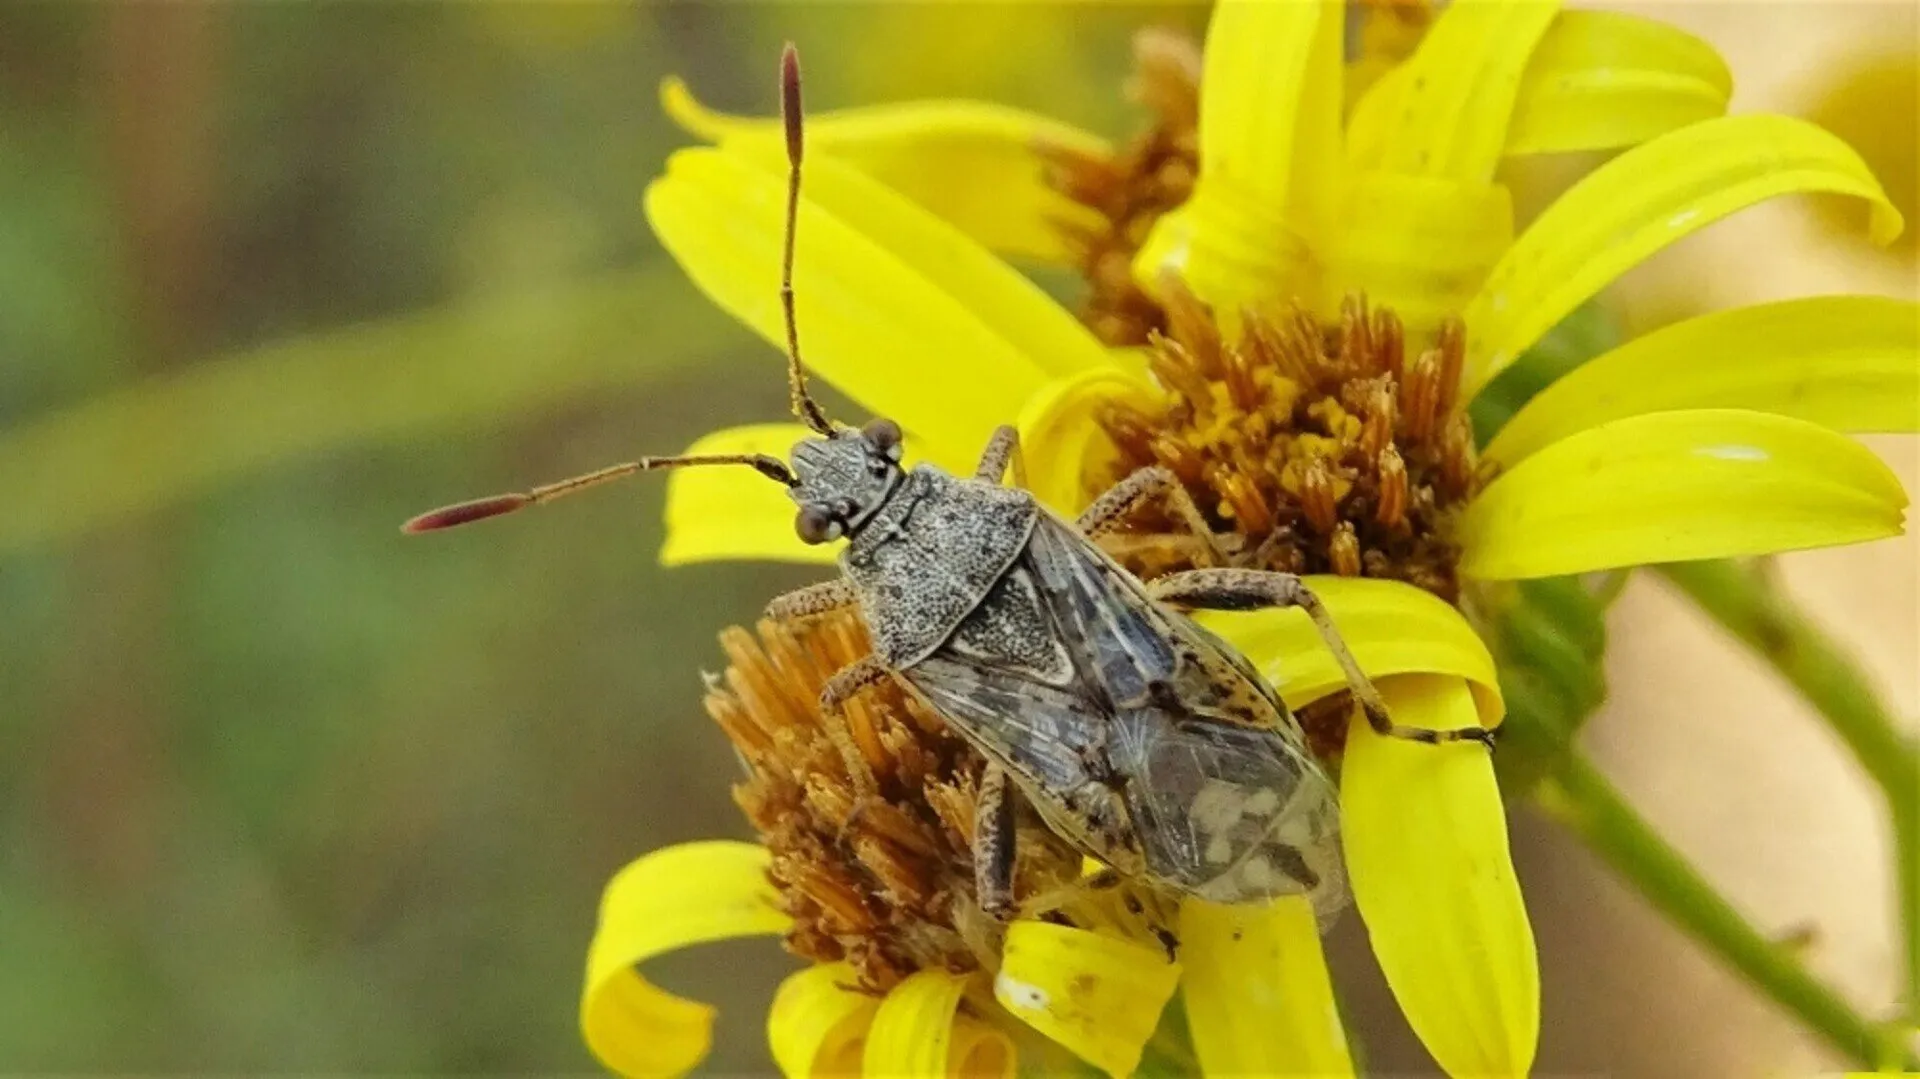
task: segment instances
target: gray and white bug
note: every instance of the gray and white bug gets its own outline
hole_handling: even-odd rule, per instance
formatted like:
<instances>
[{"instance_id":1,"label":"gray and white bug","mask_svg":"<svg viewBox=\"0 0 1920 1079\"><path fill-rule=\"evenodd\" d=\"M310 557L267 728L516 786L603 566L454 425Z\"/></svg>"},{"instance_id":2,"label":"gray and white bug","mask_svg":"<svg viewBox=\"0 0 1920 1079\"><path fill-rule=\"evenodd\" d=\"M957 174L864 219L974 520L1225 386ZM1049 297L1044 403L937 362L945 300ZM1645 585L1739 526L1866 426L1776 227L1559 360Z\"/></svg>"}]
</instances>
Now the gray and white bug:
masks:
<instances>
[{"instance_id":1,"label":"gray and white bug","mask_svg":"<svg viewBox=\"0 0 1920 1079\"><path fill-rule=\"evenodd\" d=\"M1141 583L1095 544L1145 504L1156 501L1210 545L1213 535L1185 489L1165 470L1146 468L1110 490L1070 524L1023 489L1001 485L1007 471L1021 472L1017 434L1008 426L994 433L972 478L958 478L930 465L902 466L902 429L885 418L855 429L835 425L808 393L798 341L791 282L802 150L798 61L790 45L782 57L782 99L790 164L782 286L792 410L816 435L795 445L788 461L756 454L645 458L525 492L462 503L413 519L406 531L432 530L505 513L639 471L714 464L746 464L785 486L795 505L797 534L811 545L845 538L841 577L777 598L767 610L772 618L799 619L855 608L869 630L874 653L835 674L822 691L821 710L832 716L863 689L894 678L938 712L987 762L977 807L974 849L980 905L998 915L1011 909L1015 790L1057 832L1122 875L1220 903L1245 903L1304 893L1324 912L1343 901L1334 787L1308 752L1298 721L1242 655L1181 611L1299 607L1312 619L1371 724L1384 734L1426 742L1493 741L1485 730L1442 731L1396 726L1313 592L1289 574L1234 568L1198 569Z\"/></svg>"}]
</instances>

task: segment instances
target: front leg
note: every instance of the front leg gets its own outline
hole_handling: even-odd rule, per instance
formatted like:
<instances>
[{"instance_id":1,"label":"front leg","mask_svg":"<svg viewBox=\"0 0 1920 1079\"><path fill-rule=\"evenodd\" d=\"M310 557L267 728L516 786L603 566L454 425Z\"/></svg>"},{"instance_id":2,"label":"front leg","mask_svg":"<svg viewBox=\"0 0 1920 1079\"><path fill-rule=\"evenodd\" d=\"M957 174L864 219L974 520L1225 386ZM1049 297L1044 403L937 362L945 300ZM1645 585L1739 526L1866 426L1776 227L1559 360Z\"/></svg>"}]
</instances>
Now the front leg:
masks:
<instances>
[{"instance_id":1,"label":"front leg","mask_svg":"<svg viewBox=\"0 0 1920 1079\"><path fill-rule=\"evenodd\" d=\"M1383 735L1431 744L1473 740L1493 748L1494 732L1478 727L1456 730L1441 730L1395 725L1377 689L1361 670L1322 602L1297 576L1271 571L1240 569L1212 569L1171 574L1146 584L1152 598L1180 607L1235 611L1253 610L1270 607L1298 607L1308 614L1334 657L1373 729Z\"/></svg>"},{"instance_id":2,"label":"front leg","mask_svg":"<svg viewBox=\"0 0 1920 1079\"><path fill-rule=\"evenodd\" d=\"M998 920L1004 920L1012 911L1016 840L1013 801L1005 770L990 762L984 770L976 803L972 843L978 901L983 911Z\"/></svg>"},{"instance_id":3,"label":"front leg","mask_svg":"<svg viewBox=\"0 0 1920 1079\"><path fill-rule=\"evenodd\" d=\"M826 616L858 606L858 594L852 583L843 578L836 578L798 589L775 597L765 608L765 618L779 622L807 620Z\"/></svg>"},{"instance_id":4,"label":"front leg","mask_svg":"<svg viewBox=\"0 0 1920 1079\"><path fill-rule=\"evenodd\" d=\"M1023 458L1017 429L1011 425L1002 425L995 430L983 452L980 463L976 470L975 479L996 484L1000 484L1011 465L1015 487L1025 488L1027 484Z\"/></svg>"}]
</instances>

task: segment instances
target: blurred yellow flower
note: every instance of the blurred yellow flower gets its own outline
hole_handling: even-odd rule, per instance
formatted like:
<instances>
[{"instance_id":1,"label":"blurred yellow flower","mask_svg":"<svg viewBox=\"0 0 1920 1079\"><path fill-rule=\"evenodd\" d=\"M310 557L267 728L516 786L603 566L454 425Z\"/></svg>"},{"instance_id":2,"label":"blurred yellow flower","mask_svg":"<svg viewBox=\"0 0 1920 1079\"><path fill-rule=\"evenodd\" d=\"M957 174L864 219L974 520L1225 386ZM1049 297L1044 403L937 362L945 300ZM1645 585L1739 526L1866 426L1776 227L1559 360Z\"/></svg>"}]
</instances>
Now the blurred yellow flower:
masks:
<instances>
[{"instance_id":1,"label":"blurred yellow flower","mask_svg":"<svg viewBox=\"0 0 1920 1079\"><path fill-rule=\"evenodd\" d=\"M1530 401L1487 446L1474 445L1464 405L1557 322L1630 266L1704 225L1773 195L1824 190L1867 200L1876 242L1897 236L1902 222L1857 156L1819 127L1779 116L1723 117L1729 78L1709 47L1655 22L1534 2L1455 4L1439 15L1407 61L1376 77L1343 121L1342 5L1229 1L1216 8L1200 72L1191 197L1130 233L1133 278L1168 331L1147 352L1111 348L989 251L1067 262L1112 212L1062 195L1052 165L1111 154L1103 140L1027 114L966 101L879 107L815 119L796 270L802 331L814 371L866 408L901 421L921 459L964 470L995 424L1018 419L1033 489L1063 513L1080 508L1124 467L1152 461L1174 468L1251 564L1413 581L1315 577L1313 583L1401 722L1439 728L1499 723L1502 707L1487 651L1448 600L1481 583L1862 541L1900 532L1907 496L1885 466L1841 432L1912 430L1920 409L1920 312L1908 301L1832 296L1728 311L1672 325L1599 356ZM1450 1074L1518 1074L1530 1067L1538 1032L1538 970L1492 769L1484 755L1388 742L1359 722L1340 732L1343 834L1353 893L1382 967L1414 1030ZM708 296L774 343L782 334L776 287L785 161L765 122L713 116L670 84L669 108L718 147L679 152L647 193L647 214L661 240ZM761 480L716 469L675 474L670 483L666 562L745 557L817 562L830 555L793 538L791 505ZM1251 1013L1245 979L1281 977L1273 963L1246 962L1220 983L1188 970L1188 1008L1204 1071L1270 1071L1271 1037L1213 1049L1204 1031L1300 1030L1312 1023L1282 999ZM1338 690L1339 676L1296 614L1269 612L1211 618L1298 707ZM1503 154L1632 146L1582 180L1516 238L1509 196L1493 175ZM694 452L784 452L804 432L776 424L715 433ZM1213 939L1205 913L1181 917L1187 939ZM1244 917L1279 935L1285 907Z\"/></svg>"}]
</instances>

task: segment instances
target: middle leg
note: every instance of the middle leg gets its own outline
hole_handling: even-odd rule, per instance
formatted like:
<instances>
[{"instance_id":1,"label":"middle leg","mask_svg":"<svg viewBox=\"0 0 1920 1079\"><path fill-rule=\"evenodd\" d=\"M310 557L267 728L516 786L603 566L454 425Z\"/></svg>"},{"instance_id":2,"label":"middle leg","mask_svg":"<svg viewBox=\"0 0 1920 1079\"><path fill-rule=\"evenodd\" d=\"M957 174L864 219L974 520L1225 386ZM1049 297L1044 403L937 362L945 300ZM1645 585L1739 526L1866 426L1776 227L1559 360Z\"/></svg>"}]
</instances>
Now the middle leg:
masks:
<instances>
[{"instance_id":1,"label":"middle leg","mask_svg":"<svg viewBox=\"0 0 1920 1079\"><path fill-rule=\"evenodd\" d=\"M1004 920L1012 911L1016 837L1013 801L1005 770L990 762L984 770L976 803L972 843L977 896L981 909L995 919Z\"/></svg>"},{"instance_id":2,"label":"middle leg","mask_svg":"<svg viewBox=\"0 0 1920 1079\"><path fill-rule=\"evenodd\" d=\"M1149 466L1135 471L1106 491L1082 512L1076 523L1080 531L1090 539L1095 539L1122 526L1134 512L1148 503L1157 502L1174 516L1195 538L1199 539L1213 564L1220 565L1228 562L1216 535L1191 495L1172 472L1160 466Z\"/></svg>"},{"instance_id":3,"label":"middle leg","mask_svg":"<svg viewBox=\"0 0 1920 1079\"><path fill-rule=\"evenodd\" d=\"M1383 735L1432 744L1471 740L1493 748L1494 732L1481 727L1453 730L1438 730L1394 724L1373 682L1363 673L1320 599L1295 575L1271 571L1243 569L1211 569L1172 574L1147 583L1148 592L1153 598L1180 607L1220 610L1253 610L1271 607L1299 607L1309 616L1341 669L1352 692L1374 730Z\"/></svg>"}]
</instances>

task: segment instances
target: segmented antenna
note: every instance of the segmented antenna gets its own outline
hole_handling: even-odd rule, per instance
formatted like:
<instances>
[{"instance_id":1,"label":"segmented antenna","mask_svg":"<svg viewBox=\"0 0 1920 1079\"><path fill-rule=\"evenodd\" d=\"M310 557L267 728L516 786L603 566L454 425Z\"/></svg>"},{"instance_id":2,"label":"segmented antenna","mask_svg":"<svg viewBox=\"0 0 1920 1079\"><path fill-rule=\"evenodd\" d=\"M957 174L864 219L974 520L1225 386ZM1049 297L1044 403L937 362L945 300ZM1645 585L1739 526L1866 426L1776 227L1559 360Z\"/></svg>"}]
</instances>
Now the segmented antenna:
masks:
<instances>
[{"instance_id":1,"label":"segmented antenna","mask_svg":"<svg viewBox=\"0 0 1920 1079\"><path fill-rule=\"evenodd\" d=\"M587 473L519 492L509 492L445 506L414 517L402 525L402 532L412 534L441 530L499 516L544 503L614 480L644 472L703 465L745 465L788 487L796 486L798 481L786 464L777 458L762 454L725 454L721 455L688 455L668 457L643 457L637 460L608 466Z\"/></svg>"},{"instance_id":2,"label":"segmented antenna","mask_svg":"<svg viewBox=\"0 0 1920 1079\"><path fill-rule=\"evenodd\" d=\"M441 530L511 513L614 480L642 472L703 465L745 465L790 488L799 482L784 461L764 454L653 456L611 466L521 492L511 492L450 505L414 517L402 526L403 533L419 533ZM783 49L781 61L781 101L790 169L786 208L781 293L787 339L791 404L794 414L816 433L830 436L835 429L819 404L810 396L799 347L792 282L803 148L801 88L797 49L789 42Z\"/></svg>"},{"instance_id":3,"label":"segmented antenna","mask_svg":"<svg viewBox=\"0 0 1920 1079\"><path fill-rule=\"evenodd\" d=\"M823 409L810 395L799 345L794 293L792 284L803 151L803 117L798 49L790 42L783 47L780 70L782 110L789 170L782 265L781 296L786 328L791 409L811 429L822 435L832 435L833 428Z\"/></svg>"}]
</instances>

